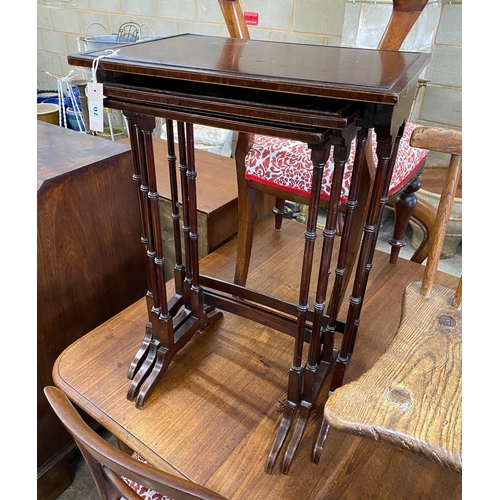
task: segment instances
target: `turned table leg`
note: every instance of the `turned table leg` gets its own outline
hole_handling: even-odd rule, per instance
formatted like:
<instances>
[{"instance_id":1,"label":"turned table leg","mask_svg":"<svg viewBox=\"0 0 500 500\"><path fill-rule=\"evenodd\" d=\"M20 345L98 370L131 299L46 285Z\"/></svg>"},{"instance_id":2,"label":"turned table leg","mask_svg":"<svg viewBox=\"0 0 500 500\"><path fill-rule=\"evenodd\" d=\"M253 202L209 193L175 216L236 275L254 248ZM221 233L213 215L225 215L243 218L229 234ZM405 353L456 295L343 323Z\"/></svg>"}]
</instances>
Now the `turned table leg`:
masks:
<instances>
[{"instance_id":1,"label":"turned table leg","mask_svg":"<svg viewBox=\"0 0 500 500\"><path fill-rule=\"evenodd\" d=\"M317 223L323 171L330 152L330 141L328 140L320 144L310 146L313 169L311 191L307 225L304 235L305 239L299 296L297 322L293 358L289 373L287 397L281 422L270 452L268 458L266 466L266 472L271 473L273 469L278 455L290 429L302 396L303 376L304 368L302 364L303 347L306 322L306 315L308 311L308 300L315 242L317 235Z\"/></svg>"},{"instance_id":2,"label":"turned table leg","mask_svg":"<svg viewBox=\"0 0 500 500\"><path fill-rule=\"evenodd\" d=\"M222 313L211 307L204 307L201 287L199 283L196 192L193 130L192 125L179 124L179 129L183 131L186 126L186 141L182 132L179 138L181 180L185 226L183 227L186 246L185 255L186 267L182 267L179 209L173 208L174 228L177 224L177 236L174 240L177 272L175 297L169 301L166 292L163 247L161 233L160 214L152 140L152 134L155 124L155 117L131 113L125 113L131 132L131 145L136 171L140 173L139 197L141 202L141 211L148 267L148 292L146 298L148 310L148 320L144 340L129 368L128 377L132 380L127 393L127 398L131 401L136 400L136 408L142 408L165 372L174 356L192 337L196 331L205 328L222 317ZM171 143L167 145L170 174L175 177L175 159L172 128L170 123L167 136ZM177 182L171 184L172 200L177 199Z\"/></svg>"},{"instance_id":3,"label":"turned table leg","mask_svg":"<svg viewBox=\"0 0 500 500\"><path fill-rule=\"evenodd\" d=\"M314 303L313 322L307 362L303 371L303 390L293 434L286 450L281 469L282 473L287 474L301 440L313 406L316 401L317 396L323 385L330 363L321 363L321 326L323 317L333 249L334 239L336 234L337 218L339 214L340 200L344 170L350 151L350 140L344 141L340 144L335 145L333 157L335 165L329 201L325 226L323 230L323 244L319 269L317 287Z\"/></svg>"},{"instance_id":4,"label":"turned table leg","mask_svg":"<svg viewBox=\"0 0 500 500\"><path fill-rule=\"evenodd\" d=\"M347 201L340 247L335 274L335 279L332 289L327 311L329 320L323 334L323 347L321 355L321 363L326 364L330 367L331 363L335 360L337 353L334 349L335 335L337 331L337 323L336 318L338 317L343 298L343 291L345 287L344 281L349 278L346 274L346 269L349 246L354 219L354 211L358 204L358 196L362 174L362 165L364 158L364 152L368 135L368 128L360 129L357 135L356 154L354 161L349 192ZM326 419L323 419L320 431L319 431L313 452L313 462L318 463L322 452L329 427Z\"/></svg>"},{"instance_id":5,"label":"turned table leg","mask_svg":"<svg viewBox=\"0 0 500 500\"><path fill-rule=\"evenodd\" d=\"M349 307L340 349L335 360L330 388L329 395L343 384L346 370L350 359L353 353L363 300L370 272L383 210L387 200L387 195L400 140L404 129L404 124L399 130L393 146L390 134L385 130L377 131L378 143L377 147L378 165L371 196L367 218L363 230L364 235L357 265L352 293L349 298ZM324 417L318 434L313 453L313 460L318 463L329 428L328 423ZM333 340L328 340L328 345L333 345Z\"/></svg>"}]
</instances>

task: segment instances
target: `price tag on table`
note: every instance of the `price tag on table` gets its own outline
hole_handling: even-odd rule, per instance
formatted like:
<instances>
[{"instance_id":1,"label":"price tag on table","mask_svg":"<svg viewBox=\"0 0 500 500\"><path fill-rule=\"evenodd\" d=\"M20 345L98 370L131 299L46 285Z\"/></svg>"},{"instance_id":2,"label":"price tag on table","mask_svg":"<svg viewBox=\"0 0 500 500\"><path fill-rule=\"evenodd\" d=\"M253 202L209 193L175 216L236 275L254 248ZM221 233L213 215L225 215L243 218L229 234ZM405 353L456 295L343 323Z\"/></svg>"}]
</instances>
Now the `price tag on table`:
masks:
<instances>
[{"instance_id":1,"label":"price tag on table","mask_svg":"<svg viewBox=\"0 0 500 500\"><path fill-rule=\"evenodd\" d=\"M99 132L103 132L104 128L104 123L103 114L104 110L103 103L103 83L97 83L89 82L87 85L87 93L89 112L89 122L90 130Z\"/></svg>"}]
</instances>

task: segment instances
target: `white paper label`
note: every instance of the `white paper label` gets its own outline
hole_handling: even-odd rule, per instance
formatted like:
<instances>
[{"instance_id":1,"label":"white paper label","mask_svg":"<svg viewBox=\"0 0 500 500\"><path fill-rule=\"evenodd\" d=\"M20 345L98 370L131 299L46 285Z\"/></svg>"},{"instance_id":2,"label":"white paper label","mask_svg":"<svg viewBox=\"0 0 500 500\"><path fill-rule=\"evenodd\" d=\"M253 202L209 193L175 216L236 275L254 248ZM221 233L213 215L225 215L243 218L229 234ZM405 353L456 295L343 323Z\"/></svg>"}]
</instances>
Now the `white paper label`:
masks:
<instances>
[{"instance_id":1,"label":"white paper label","mask_svg":"<svg viewBox=\"0 0 500 500\"><path fill-rule=\"evenodd\" d=\"M104 124L103 113L104 109L103 104L103 83L96 83L94 88L94 83L90 82L87 85L87 93L89 112L89 126L92 131L103 132L104 128Z\"/></svg>"}]
</instances>

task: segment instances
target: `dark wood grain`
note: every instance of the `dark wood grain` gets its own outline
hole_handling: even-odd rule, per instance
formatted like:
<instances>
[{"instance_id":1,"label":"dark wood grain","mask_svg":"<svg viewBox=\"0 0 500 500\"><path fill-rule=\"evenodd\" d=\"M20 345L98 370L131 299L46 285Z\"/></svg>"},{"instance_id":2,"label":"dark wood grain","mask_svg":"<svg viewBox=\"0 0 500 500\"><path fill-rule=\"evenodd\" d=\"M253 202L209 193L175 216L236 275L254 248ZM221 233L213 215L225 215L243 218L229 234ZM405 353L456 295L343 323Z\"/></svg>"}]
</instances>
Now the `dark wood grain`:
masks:
<instances>
[{"instance_id":1,"label":"dark wood grain","mask_svg":"<svg viewBox=\"0 0 500 500\"><path fill-rule=\"evenodd\" d=\"M352 100L358 100L396 105L399 101L399 95L421 70L429 58L429 54L389 51L381 52L369 49L299 44L187 34L174 36L121 47L118 57L110 57L102 49L68 56L69 64L90 67L95 57L106 56L98 62L100 70L121 71L148 76L178 78L189 81L236 86L267 90L281 90L292 93ZM275 64L276 61L287 61L287 64ZM130 69L124 68L124 62Z\"/></svg>"},{"instance_id":2,"label":"dark wood grain","mask_svg":"<svg viewBox=\"0 0 500 500\"><path fill-rule=\"evenodd\" d=\"M39 121L37 125L38 175L37 208L37 436L38 499L56 498L70 483L67 467L68 456L74 448L74 443L50 408L43 393L43 387L52 383L51 373L54 360L64 348L144 295L146 290L143 247L140 241L140 220L136 196L132 179L132 160L129 147Z\"/></svg>"}]
</instances>

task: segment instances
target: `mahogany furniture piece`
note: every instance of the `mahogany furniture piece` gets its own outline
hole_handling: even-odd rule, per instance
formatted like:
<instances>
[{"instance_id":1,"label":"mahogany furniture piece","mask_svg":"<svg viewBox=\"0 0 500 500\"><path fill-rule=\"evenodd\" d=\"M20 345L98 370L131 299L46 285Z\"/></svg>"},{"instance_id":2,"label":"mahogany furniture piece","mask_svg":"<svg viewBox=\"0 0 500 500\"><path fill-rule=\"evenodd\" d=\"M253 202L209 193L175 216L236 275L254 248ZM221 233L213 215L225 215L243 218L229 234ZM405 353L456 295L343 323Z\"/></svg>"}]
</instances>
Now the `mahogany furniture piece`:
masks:
<instances>
[{"instance_id":1,"label":"mahogany furniture piece","mask_svg":"<svg viewBox=\"0 0 500 500\"><path fill-rule=\"evenodd\" d=\"M37 476L38 498L47 500L58 497L72 482L67 467L69 459L75 449L73 441L49 406L42 389L52 381L52 367L58 355L71 343L142 297L147 289L145 275L145 261L143 249L140 243L140 216L136 193L132 181L132 155L129 147L44 122L37 121L37 294Z\"/></svg>"},{"instance_id":2,"label":"mahogany furniture piece","mask_svg":"<svg viewBox=\"0 0 500 500\"><path fill-rule=\"evenodd\" d=\"M377 440L424 456L460 473L462 469L462 279L455 290L435 284L437 269L461 171L462 159L462 132L430 127L420 127L412 133L411 142L417 146L451 155L450 162L440 200L429 246L429 250L423 280L408 284L404 292L401 321L395 337L386 351L373 366L357 380L337 389L329 398L325 407L325 417L334 429Z\"/></svg>"},{"instance_id":3,"label":"mahogany furniture piece","mask_svg":"<svg viewBox=\"0 0 500 500\"><path fill-rule=\"evenodd\" d=\"M431 498L435 500L460 500L462 476L414 454L388 446L370 447L371 441L330 430L320 462L316 465L311 458L322 415L322 408L315 409L288 475L281 474L277 466L271 475L266 473L267 449L272 441L286 402L287 370L294 339L273 329L232 313L225 313L223 319L208 330L194 336L188 347L176 356L143 409L139 410L125 398L129 383L126 372L143 336L142 330L148 317L144 298L67 348L54 364L53 382L79 407L88 413L126 445L134 450L153 466L210 489L231 500L258 498L269 500L300 500L380 498ZM421 279L423 266L401 259L391 265L386 255L375 251L371 286L367 290L355 352L347 374L346 383L358 377L373 365L393 338L400 319L400 298L407 283ZM262 291L293 301L300 278L295 270L301 265L301 253L289 254L289 248L301 244L304 226L294 221L284 220L281 234L276 234L273 219L256 224L254 247L255 268L249 276ZM201 272L226 280L233 276L237 241L233 240L201 260ZM458 277L438 273L437 283L449 287L457 285ZM392 306L387 308L380 307L380 294L384 295ZM172 295L176 286L172 279L167 285L167 292ZM275 247L274 255L269 255L269 243ZM340 247L335 244L334 260ZM314 265L319 265L319 256L315 256Z\"/></svg>"},{"instance_id":4,"label":"mahogany furniture piece","mask_svg":"<svg viewBox=\"0 0 500 500\"><path fill-rule=\"evenodd\" d=\"M148 258L148 292L146 296L149 314L143 341L129 367L128 377L131 381L126 395L139 409L143 407L176 355L194 335L222 318L222 310L235 313L274 328L295 338L289 375L288 392L282 420L269 454L267 470L272 471L289 431L294 428L280 469L287 474L320 389L327 381L335 387L342 385L346 368L352 353L382 212L386 199L398 146L420 74L429 60L428 54L292 44L186 34L124 46L114 56L105 51L93 51L68 56L69 63L83 67L97 66L97 80L104 83L105 107L122 110L129 124L136 182L141 203L143 240ZM196 176L193 122L251 133L263 133L302 141L309 145L314 172L304 242L304 250L298 300L291 302L200 273L198 244ZM166 118L167 152L172 190L175 260L175 292L169 296L164 290L164 250L162 244L152 134L156 116ZM323 232L322 256L313 308L308 306L315 243L322 173L333 144L335 167L326 226ZM356 137L357 145L342 241L331 299L326 307L327 289L343 173L351 143ZM339 320L345 263L353 249L348 247L356 209L368 211L346 321ZM374 128L377 135L378 166L367 207L357 203L363 151L368 128ZM177 158L174 147L172 119L178 122L179 152L178 157L184 218L181 228L176 183ZM341 350L334 349L334 333L344 332ZM287 60L287 65L274 66L276 60ZM318 436L320 449L326 435Z\"/></svg>"},{"instance_id":5,"label":"mahogany furniture piece","mask_svg":"<svg viewBox=\"0 0 500 500\"><path fill-rule=\"evenodd\" d=\"M306 145L297 141L257 134L239 133L234 159L238 173L240 225L239 242L235 271L234 283L245 286L250 263L253 229L255 217L255 198L258 193L267 193L275 198L274 212L276 221L276 230L280 229L285 207L285 199L303 205L302 213L306 212L310 189L311 166ZM407 123L395 164L389 190L389 202L396 212L394 235L389 241L392 245L391 261L396 262L401 247L407 245L404 235L417 201L415 193L421 185L418 176L422 171L428 151L411 148L409 144L410 134L417 123ZM428 0L394 0L392 13L378 46L379 50L399 50L409 32L419 18ZM248 39L250 35L243 14L239 0L218 0L230 37ZM362 186L369 187L377 169L373 151L377 145L371 129L367 136L366 154L363 163ZM332 155L325 166L320 198L320 205L327 207L331 185L334 160ZM351 170L356 146L353 141L342 182L341 209L344 209L351 180ZM364 198L369 197L369 191L361 191L357 201L362 204ZM354 246L358 246L361 232L350 234L355 239ZM345 273L350 273L352 267L348 261ZM274 64L279 65L286 61L277 60Z\"/></svg>"}]
</instances>

